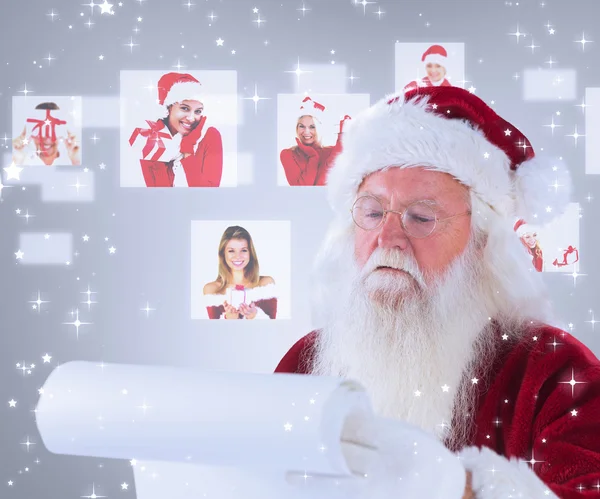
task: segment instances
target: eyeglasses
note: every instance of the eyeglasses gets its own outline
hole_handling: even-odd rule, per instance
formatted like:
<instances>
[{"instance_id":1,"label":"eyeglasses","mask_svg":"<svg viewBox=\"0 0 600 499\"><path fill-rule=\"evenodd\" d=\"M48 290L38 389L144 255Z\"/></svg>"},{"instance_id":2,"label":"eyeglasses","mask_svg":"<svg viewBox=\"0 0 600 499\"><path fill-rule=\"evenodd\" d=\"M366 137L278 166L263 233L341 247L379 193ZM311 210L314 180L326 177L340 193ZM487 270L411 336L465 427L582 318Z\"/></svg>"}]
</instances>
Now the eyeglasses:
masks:
<instances>
[{"instance_id":1,"label":"eyeglasses","mask_svg":"<svg viewBox=\"0 0 600 499\"><path fill-rule=\"evenodd\" d=\"M430 235L435 230L437 223L455 218L459 216L470 215L472 211L467 211L463 213L440 219L437 216L430 203L426 201L419 201L411 204L403 211L388 210L384 208L381 202L374 196L366 195L358 198L353 205L351 211L353 219L356 225L362 229L367 230L374 230L382 226L388 213L395 213L401 216L402 225L406 233L415 238L424 238Z\"/></svg>"}]
</instances>

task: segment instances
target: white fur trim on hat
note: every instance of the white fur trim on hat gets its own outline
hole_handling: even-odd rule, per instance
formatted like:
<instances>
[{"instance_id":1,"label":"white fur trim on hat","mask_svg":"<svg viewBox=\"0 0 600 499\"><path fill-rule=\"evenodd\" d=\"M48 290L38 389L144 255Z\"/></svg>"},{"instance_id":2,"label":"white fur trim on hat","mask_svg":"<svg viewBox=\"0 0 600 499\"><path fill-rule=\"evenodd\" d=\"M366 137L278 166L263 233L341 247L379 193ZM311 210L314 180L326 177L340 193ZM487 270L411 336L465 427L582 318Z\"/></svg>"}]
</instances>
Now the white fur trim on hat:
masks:
<instances>
[{"instance_id":1,"label":"white fur trim on hat","mask_svg":"<svg viewBox=\"0 0 600 499\"><path fill-rule=\"evenodd\" d=\"M342 141L342 152L337 157L327 179L329 201L336 212L350 218L350 210L362 181L370 174L391 167L422 167L451 174L503 217L520 217L530 221L537 218L540 223L564 212L570 196L570 177L567 169L535 158L520 165L515 172L510 169L510 160L502 149L488 141L484 133L461 120L442 117L428 109L428 98L413 99L405 103L401 100L389 105L390 96L381 100L347 123Z\"/></svg>"},{"instance_id":2,"label":"white fur trim on hat","mask_svg":"<svg viewBox=\"0 0 600 499\"><path fill-rule=\"evenodd\" d=\"M170 105L176 102L180 103L184 100L193 100L203 102L204 97L202 90L202 86L200 83L192 82L183 82L181 83L175 83L165 98L164 106Z\"/></svg>"},{"instance_id":3,"label":"white fur trim on hat","mask_svg":"<svg viewBox=\"0 0 600 499\"><path fill-rule=\"evenodd\" d=\"M532 232L532 229L530 225L526 224L521 224L523 225L520 225L516 232L516 234L520 237L524 236L524 235Z\"/></svg>"},{"instance_id":4,"label":"white fur trim on hat","mask_svg":"<svg viewBox=\"0 0 600 499\"><path fill-rule=\"evenodd\" d=\"M442 65L440 66L444 66L447 62L447 57L445 57L439 54L430 54L426 56L424 60L424 64L432 63Z\"/></svg>"}]
</instances>

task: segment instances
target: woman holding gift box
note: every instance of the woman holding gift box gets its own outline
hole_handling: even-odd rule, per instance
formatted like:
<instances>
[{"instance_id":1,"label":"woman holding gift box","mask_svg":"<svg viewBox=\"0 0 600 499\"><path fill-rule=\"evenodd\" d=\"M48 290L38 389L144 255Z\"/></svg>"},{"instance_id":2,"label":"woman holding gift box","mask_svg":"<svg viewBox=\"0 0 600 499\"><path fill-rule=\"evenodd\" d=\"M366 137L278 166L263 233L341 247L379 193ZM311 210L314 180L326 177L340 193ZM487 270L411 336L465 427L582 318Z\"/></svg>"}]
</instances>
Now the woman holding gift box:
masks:
<instances>
[{"instance_id":1,"label":"woman holding gift box","mask_svg":"<svg viewBox=\"0 0 600 499\"><path fill-rule=\"evenodd\" d=\"M258 259L251 236L247 230L239 226L230 226L224 232L219 243L218 256L219 262L217 279L205 285L203 291L205 304L209 319L275 319L277 311L277 298L274 278L267 276L260 276Z\"/></svg>"},{"instance_id":2,"label":"woman holding gift box","mask_svg":"<svg viewBox=\"0 0 600 499\"><path fill-rule=\"evenodd\" d=\"M342 151L342 140L343 125L346 119L351 119L347 115L340 121L338 137L335 146L322 146L317 127L321 124L321 117L326 107L308 97L305 97L302 101L296 127L296 146L281 151L280 159L290 186L324 186L327 174L335 158Z\"/></svg>"},{"instance_id":3,"label":"woman holding gift box","mask_svg":"<svg viewBox=\"0 0 600 499\"><path fill-rule=\"evenodd\" d=\"M129 140L130 145L141 144L143 148L140 153L140 163L144 179L147 187L171 187L175 186L204 187L219 187L223 168L223 151L221 135L217 129L206 125L207 117L204 113L204 99L199 81L189 74L167 73L161 77L158 83L158 101L161 106L166 106L167 116L157 121L146 121L148 128L135 128Z\"/></svg>"}]
</instances>

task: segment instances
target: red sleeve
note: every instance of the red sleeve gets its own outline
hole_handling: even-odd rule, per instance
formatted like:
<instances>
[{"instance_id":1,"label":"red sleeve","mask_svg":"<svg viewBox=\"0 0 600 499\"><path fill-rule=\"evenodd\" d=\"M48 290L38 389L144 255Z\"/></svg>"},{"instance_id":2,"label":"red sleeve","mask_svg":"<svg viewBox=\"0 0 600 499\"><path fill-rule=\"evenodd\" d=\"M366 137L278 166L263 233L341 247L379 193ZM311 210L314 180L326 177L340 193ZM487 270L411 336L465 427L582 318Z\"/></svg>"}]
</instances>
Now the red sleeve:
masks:
<instances>
[{"instance_id":1,"label":"red sleeve","mask_svg":"<svg viewBox=\"0 0 600 499\"><path fill-rule=\"evenodd\" d=\"M276 319L278 302L277 297L272 298L264 299L256 301L255 305L261 309L271 319Z\"/></svg>"},{"instance_id":2,"label":"red sleeve","mask_svg":"<svg viewBox=\"0 0 600 499\"><path fill-rule=\"evenodd\" d=\"M147 187L173 187L174 179L174 174L172 169L168 168L167 163L160 161L156 161L141 159L140 163L145 183Z\"/></svg>"},{"instance_id":3,"label":"red sleeve","mask_svg":"<svg viewBox=\"0 0 600 499\"><path fill-rule=\"evenodd\" d=\"M339 133L336 143L333 147L325 147L321 152L317 178L316 177L315 185L320 186L324 186L326 183L328 173L332 166L337 156L342 150L342 137L343 133Z\"/></svg>"},{"instance_id":4,"label":"red sleeve","mask_svg":"<svg viewBox=\"0 0 600 499\"><path fill-rule=\"evenodd\" d=\"M302 154L296 149L283 149L280 154L280 159L285 172L287 181L290 186L310 186L315 185L318 169L319 159L319 155L308 157Z\"/></svg>"},{"instance_id":5,"label":"red sleeve","mask_svg":"<svg viewBox=\"0 0 600 499\"><path fill-rule=\"evenodd\" d=\"M557 495L563 499L593 497L598 497L600 480L600 362L586 346L564 331L545 326L532 332L532 338L515 347L506 358L486 393L477 416L476 446L488 446L505 457L515 457L527 461L536 460L531 466L540 479Z\"/></svg>"},{"instance_id":6,"label":"red sleeve","mask_svg":"<svg viewBox=\"0 0 600 499\"><path fill-rule=\"evenodd\" d=\"M208 306L206 307L209 318L210 319L220 319L222 314L224 313L224 308L223 304L218 306Z\"/></svg>"},{"instance_id":7,"label":"red sleeve","mask_svg":"<svg viewBox=\"0 0 600 499\"><path fill-rule=\"evenodd\" d=\"M418 84L416 80L415 80L406 85L403 90L405 92L407 92L415 89L418 88Z\"/></svg>"},{"instance_id":8,"label":"red sleeve","mask_svg":"<svg viewBox=\"0 0 600 499\"><path fill-rule=\"evenodd\" d=\"M190 156L182 161L185 171L189 187L219 187L221 181L223 166L223 150L221 134L215 127L209 127L204 136L200 142L194 155Z\"/></svg>"},{"instance_id":9,"label":"red sleeve","mask_svg":"<svg viewBox=\"0 0 600 499\"><path fill-rule=\"evenodd\" d=\"M314 344L316 337L317 331L313 331L296 342L285 355L279 363L274 372L277 373L286 373L309 374L310 370L310 360L312 356Z\"/></svg>"}]
</instances>

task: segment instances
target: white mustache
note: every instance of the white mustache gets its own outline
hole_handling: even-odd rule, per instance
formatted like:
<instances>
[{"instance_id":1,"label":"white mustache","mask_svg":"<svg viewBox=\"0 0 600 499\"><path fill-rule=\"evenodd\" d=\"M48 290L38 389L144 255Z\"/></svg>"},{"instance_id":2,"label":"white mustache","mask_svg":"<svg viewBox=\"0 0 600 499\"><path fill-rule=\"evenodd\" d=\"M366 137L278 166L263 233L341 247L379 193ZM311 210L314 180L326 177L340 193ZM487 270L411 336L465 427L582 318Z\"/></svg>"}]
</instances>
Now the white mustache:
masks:
<instances>
[{"instance_id":1,"label":"white mustache","mask_svg":"<svg viewBox=\"0 0 600 499\"><path fill-rule=\"evenodd\" d=\"M403 271L407 273L415 279L420 286L424 288L426 286L424 277L415 260L403 253L397 250L385 250L378 248L372 254L364 266L361 272L363 278L365 278L379 267L387 267Z\"/></svg>"}]
</instances>

